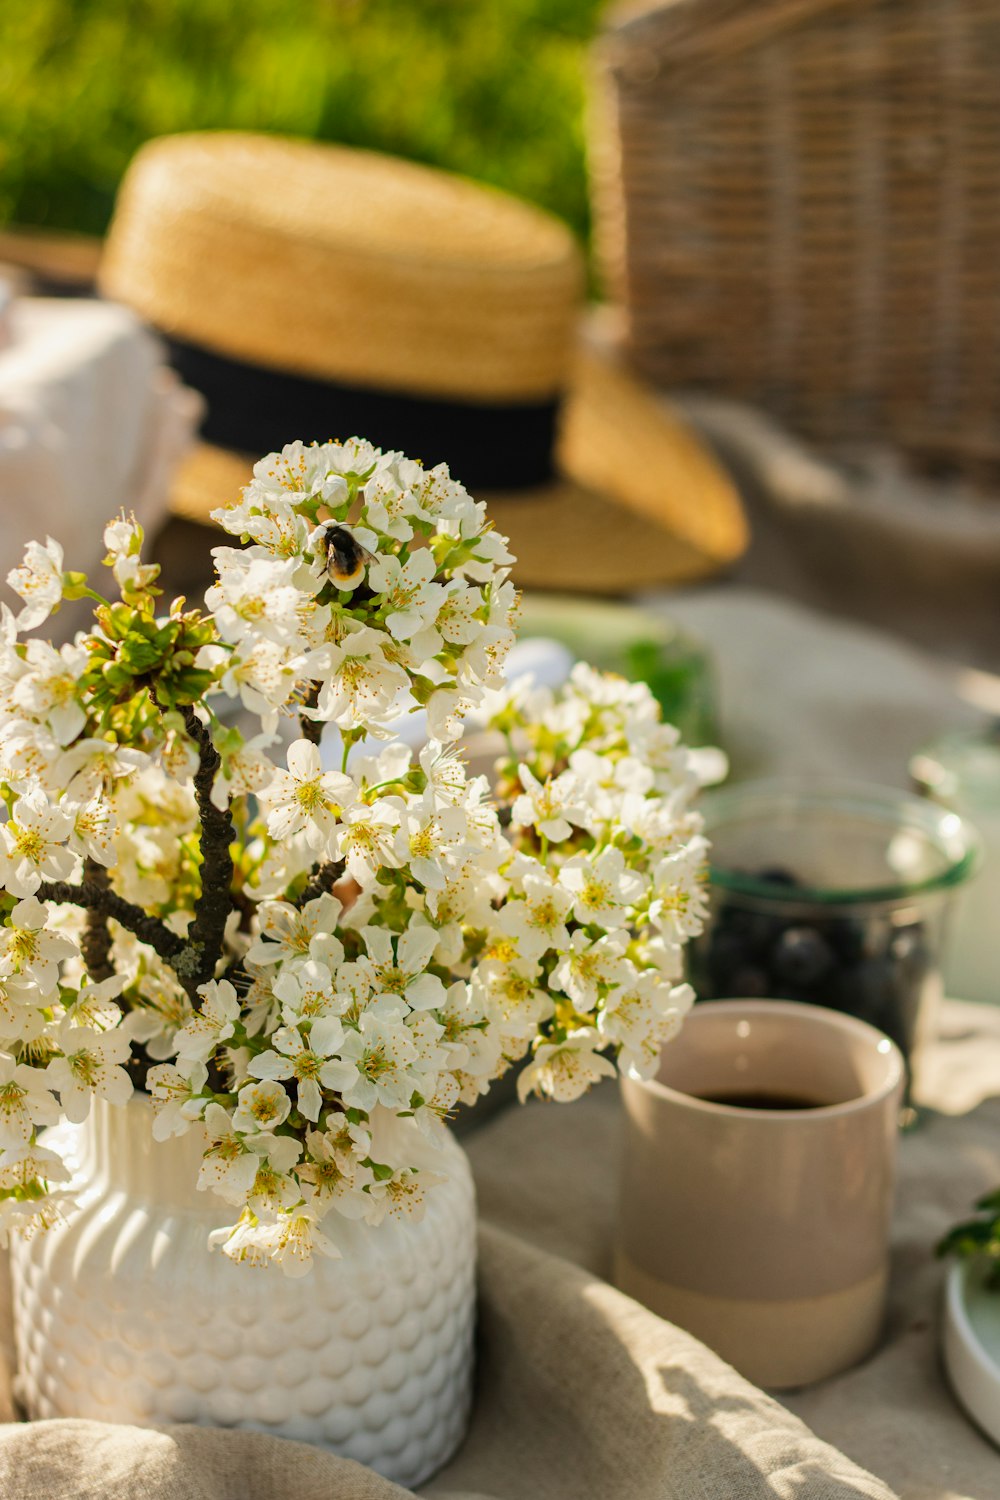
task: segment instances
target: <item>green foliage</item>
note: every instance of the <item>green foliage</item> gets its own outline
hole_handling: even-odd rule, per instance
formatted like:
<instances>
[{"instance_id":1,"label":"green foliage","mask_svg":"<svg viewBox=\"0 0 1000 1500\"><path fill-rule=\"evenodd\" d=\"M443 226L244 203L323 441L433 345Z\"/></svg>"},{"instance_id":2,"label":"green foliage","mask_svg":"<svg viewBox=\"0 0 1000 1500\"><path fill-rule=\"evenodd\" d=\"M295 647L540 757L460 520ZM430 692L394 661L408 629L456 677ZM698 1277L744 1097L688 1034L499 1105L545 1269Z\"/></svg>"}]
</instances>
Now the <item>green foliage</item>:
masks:
<instances>
[{"instance_id":1,"label":"green foliage","mask_svg":"<svg viewBox=\"0 0 1000 1500\"><path fill-rule=\"evenodd\" d=\"M424 161L498 184L550 208L583 233L588 225L582 127L588 46L604 0L32 0L0 5L0 219L101 233L107 224L118 180L138 145L155 135L202 128L233 128L279 132L367 146Z\"/></svg>"},{"instance_id":2,"label":"green foliage","mask_svg":"<svg viewBox=\"0 0 1000 1500\"><path fill-rule=\"evenodd\" d=\"M163 712L199 702L213 682L213 673L194 665L200 648L217 640L213 626L196 610L184 610L184 599L175 599L166 620L158 620L149 612L123 602L103 605L94 613L104 637L93 636L89 638L90 662L82 680L91 696L91 708L104 714L104 726L117 728L119 740L135 744L153 721L162 717Z\"/></svg>"},{"instance_id":3,"label":"green foliage","mask_svg":"<svg viewBox=\"0 0 1000 1500\"><path fill-rule=\"evenodd\" d=\"M979 1199L975 1205L981 1217L955 1225L936 1247L936 1253L941 1257L952 1255L962 1258L985 1256L993 1262L985 1283L993 1290L1000 1290L1000 1189Z\"/></svg>"}]
</instances>

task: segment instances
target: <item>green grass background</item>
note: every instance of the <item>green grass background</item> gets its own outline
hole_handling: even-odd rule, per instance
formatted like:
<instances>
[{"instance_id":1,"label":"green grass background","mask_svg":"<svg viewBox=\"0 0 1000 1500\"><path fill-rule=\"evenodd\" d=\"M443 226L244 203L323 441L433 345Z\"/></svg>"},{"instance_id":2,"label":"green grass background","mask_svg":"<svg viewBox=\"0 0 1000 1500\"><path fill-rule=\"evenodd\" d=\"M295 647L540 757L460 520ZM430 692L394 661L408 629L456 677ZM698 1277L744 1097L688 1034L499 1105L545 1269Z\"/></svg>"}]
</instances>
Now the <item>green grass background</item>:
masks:
<instances>
[{"instance_id":1,"label":"green grass background","mask_svg":"<svg viewBox=\"0 0 1000 1500\"><path fill-rule=\"evenodd\" d=\"M508 188L557 212L585 237L588 225L583 119L588 47L605 0L0 0L0 221L100 233L108 222L118 181L137 146L150 137L170 132L219 127L272 131L368 146L439 165Z\"/></svg>"}]
</instances>

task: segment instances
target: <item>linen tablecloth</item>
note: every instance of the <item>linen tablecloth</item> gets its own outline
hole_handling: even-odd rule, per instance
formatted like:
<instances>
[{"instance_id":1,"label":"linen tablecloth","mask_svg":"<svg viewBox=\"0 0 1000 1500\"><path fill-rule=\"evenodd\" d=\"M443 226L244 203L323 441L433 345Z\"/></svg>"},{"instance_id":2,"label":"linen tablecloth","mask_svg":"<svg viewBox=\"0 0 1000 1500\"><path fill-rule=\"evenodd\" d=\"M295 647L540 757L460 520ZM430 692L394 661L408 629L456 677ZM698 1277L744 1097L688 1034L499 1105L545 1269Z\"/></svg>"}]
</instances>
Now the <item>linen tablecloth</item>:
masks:
<instances>
[{"instance_id":1,"label":"linen tablecloth","mask_svg":"<svg viewBox=\"0 0 1000 1500\"><path fill-rule=\"evenodd\" d=\"M833 1381L777 1401L756 1390L700 1344L615 1291L607 1282L615 1207L621 1106L612 1083L571 1107L535 1104L506 1111L468 1138L481 1209L479 1382L470 1437L452 1463L423 1490L437 1500L765 1500L992 1500L1000 1494L1000 1456L965 1420L947 1391L937 1358L937 1319L943 1270L930 1253L937 1238L979 1192L1000 1182L1000 1011L951 1002L941 1017L942 1035L925 1060L920 1091L932 1109L901 1143L901 1181L895 1222L891 1305L885 1340L872 1359ZM724 591L676 598L671 609L713 643L720 657L724 733L740 762L758 771L797 766L901 781L913 742L968 718L996 685L947 671L877 637L759 597ZM0 1500L386 1500L406 1493L347 1460L262 1435L183 1427L151 1432L84 1421L0 1426Z\"/></svg>"}]
</instances>

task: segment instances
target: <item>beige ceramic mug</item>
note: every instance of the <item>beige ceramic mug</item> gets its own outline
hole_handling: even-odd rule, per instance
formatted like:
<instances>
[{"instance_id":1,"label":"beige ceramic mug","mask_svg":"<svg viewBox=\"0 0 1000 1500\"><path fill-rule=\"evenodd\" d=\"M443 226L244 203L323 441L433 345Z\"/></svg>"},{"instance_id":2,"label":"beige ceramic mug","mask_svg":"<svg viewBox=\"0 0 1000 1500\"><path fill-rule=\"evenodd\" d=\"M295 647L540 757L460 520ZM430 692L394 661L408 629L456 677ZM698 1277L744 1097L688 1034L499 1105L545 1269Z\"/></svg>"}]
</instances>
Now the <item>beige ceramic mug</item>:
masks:
<instances>
[{"instance_id":1,"label":"beige ceramic mug","mask_svg":"<svg viewBox=\"0 0 1000 1500\"><path fill-rule=\"evenodd\" d=\"M692 1009L679 1036L664 1049L657 1077L648 1081L624 1080L625 1148L615 1262L616 1285L653 1310L696 1335L756 1384L785 1390L830 1376L862 1359L878 1340L884 1312L895 1149L905 1065L896 1046L873 1027L846 1015L792 1002L747 999L705 1003Z\"/></svg>"}]
</instances>

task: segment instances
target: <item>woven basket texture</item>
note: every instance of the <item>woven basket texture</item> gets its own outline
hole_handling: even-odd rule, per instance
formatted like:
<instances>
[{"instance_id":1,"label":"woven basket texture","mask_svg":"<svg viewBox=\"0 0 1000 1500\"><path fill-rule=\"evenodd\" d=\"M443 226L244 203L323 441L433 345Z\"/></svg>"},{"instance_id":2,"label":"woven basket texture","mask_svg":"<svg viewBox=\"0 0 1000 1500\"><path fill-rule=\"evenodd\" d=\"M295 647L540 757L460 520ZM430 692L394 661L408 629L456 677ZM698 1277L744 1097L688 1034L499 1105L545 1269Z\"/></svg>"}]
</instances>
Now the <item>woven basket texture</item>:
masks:
<instances>
[{"instance_id":1,"label":"woven basket texture","mask_svg":"<svg viewBox=\"0 0 1000 1500\"><path fill-rule=\"evenodd\" d=\"M995 490L1000 476L1000 3L996 0L674 0L614 18L598 47L599 86L592 143L599 250L611 288L626 313L628 351L638 369L658 382L752 400L799 432L832 447L889 441L926 470L956 472Z\"/></svg>"}]
</instances>

